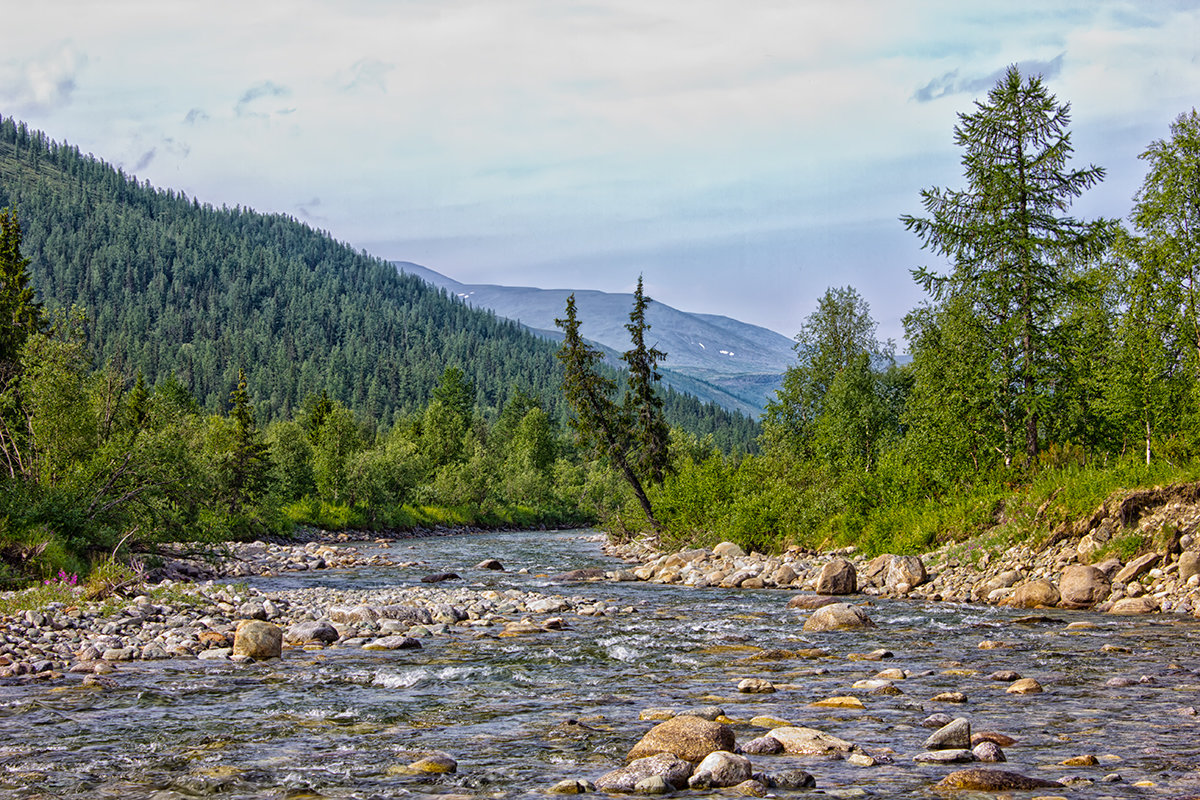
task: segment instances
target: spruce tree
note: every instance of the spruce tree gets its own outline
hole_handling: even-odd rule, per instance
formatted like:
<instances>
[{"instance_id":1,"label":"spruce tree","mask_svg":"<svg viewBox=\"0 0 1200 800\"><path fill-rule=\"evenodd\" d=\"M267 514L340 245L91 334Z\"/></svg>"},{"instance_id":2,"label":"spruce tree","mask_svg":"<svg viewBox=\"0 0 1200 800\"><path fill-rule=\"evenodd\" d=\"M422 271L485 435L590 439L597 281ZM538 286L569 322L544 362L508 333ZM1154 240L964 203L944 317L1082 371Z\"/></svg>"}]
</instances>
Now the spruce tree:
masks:
<instances>
[{"instance_id":1,"label":"spruce tree","mask_svg":"<svg viewBox=\"0 0 1200 800\"><path fill-rule=\"evenodd\" d=\"M657 390L661 377L657 369L658 362L665 357L666 353L652 346L646 347L645 333L651 327L646 320L645 312L652 300L643 294L643 277L639 276L632 309L626 327L630 334L633 347L622 355L629 372L629 382L624 401L626 417L630 420L633 449L632 460L636 469L653 483L661 484L670 466L669 439L670 431L663 414L663 401Z\"/></svg>"},{"instance_id":2,"label":"spruce tree","mask_svg":"<svg viewBox=\"0 0 1200 800\"><path fill-rule=\"evenodd\" d=\"M1013 65L972 113L960 115L954 139L962 149L966 189L957 190L936 188L921 192L927 217L902 216L902 222L922 240L924 247L951 260L950 274L940 275L923 266L913 271L914 279L942 305L951 301L970 310L984 333L979 351L941 353L936 357L975 360L998 357L997 396L990 398L1004 432L1006 463L1020 445L1031 462L1038 454L1040 418L1054 383L1054 349L1062 305L1072 294L1071 265L1086 262L1104 247L1111 227L1105 221L1085 222L1063 215L1073 200L1104 177L1102 167L1071 168L1070 105L1059 103L1037 76L1024 79Z\"/></svg>"}]
</instances>

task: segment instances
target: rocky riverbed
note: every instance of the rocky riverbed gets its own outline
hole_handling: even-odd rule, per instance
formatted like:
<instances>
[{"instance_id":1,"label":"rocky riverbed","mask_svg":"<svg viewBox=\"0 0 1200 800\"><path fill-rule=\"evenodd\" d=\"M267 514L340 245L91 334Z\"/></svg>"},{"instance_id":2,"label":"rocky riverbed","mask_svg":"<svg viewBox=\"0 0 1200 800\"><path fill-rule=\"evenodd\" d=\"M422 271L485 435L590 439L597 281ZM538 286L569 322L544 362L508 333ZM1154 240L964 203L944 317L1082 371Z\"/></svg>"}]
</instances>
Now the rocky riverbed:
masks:
<instances>
[{"instance_id":1,"label":"rocky riverbed","mask_svg":"<svg viewBox=\"0 0 1200 800\"><path fill-rule=\"evenodd\" d=\"M229 582L173 583L118 601L67 604L4 619L2 652L12 672L0 682L1 796L182 798L379 797L408 794L503 798L591 791L753 795L816 791L830 797L913 796L944 789L1080 797L1185 797L1200 792L1200 741L1194 698L1200 689L1200 626L1187 615L1156 614L1128 617L1052 608L1032 612L1000 606L921 601L916 592L882 588L873 594L821 595L803 590L805 580L845 581L841 560L865 574L867 562L852 554L788 554L771 568L796 572L789 592L699 585L638 579L641 568L603 557L596 533L444 537L427 541L305 545L300 548L249 547L263 574ZM744 570L762 559L724 548L671 565L687 577L724 559ZM926 585L907 574L915 562L887 562L894 581ZM848 628L812 624L824 614L859 621ZM311 558L308 569L282 568Z\"/></svg>"}]
</instances>

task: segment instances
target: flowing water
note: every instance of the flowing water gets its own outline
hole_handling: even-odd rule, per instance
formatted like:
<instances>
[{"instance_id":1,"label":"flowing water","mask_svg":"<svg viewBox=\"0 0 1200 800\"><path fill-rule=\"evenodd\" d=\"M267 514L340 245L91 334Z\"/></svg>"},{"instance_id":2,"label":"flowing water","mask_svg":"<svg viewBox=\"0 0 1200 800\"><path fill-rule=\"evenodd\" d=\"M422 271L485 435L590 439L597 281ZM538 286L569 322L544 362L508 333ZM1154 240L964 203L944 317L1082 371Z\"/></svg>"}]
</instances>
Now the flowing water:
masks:
<instances>
[{"instance_id":1,"label":"flowing water","mask_svg":"<svg viewBox=\"0 0 1200 800\"><path fill-rule=\"evenodd\" d=\"M481 588L522 589L599 599L636 613L593 617L566 616L568 630L512 639L466 628L425 640L423 649L379 652L350 648L287 652L281 661L249 665L189 660L136 663L118 672L119 688L105 691L69 684L0 688L0 797L141 798L239 798L546 797L546 789L564 778L592 779L623 764L625 753L653 723L637 721L641 708L719 705L738 721L765 714L827 731L894 760L871 768L815 757L755 756L755 768L769 773L799 767L816 776L818 796L937 797L932 785L956 767L912 763L930 732L919 724L934 711L970 718L974 731L996 730L1016 738L1003 768L1045 778L1073 777L1094 781L1047 793L1080 798L1128 797L1159 798L1200 795L1200 723L1189 707L1200 704L1200 623L1166 616L1122 618L1066 612L1031 615L997 608L877 601L869 611L879 628L861 633L805 634L785 592L702 589L634 583L550 584L546 576L575 567L617 565L602 554L595 536L568 532L475 535L395 542L394 560L422 559L422 567L310 573L256 581L262 590L318 585L359 589L413 584L430 571L455 570ZM443 750L458 760L457 774L416 778L393 771L428 750ZM893 697L852 690L852 684L890 666L912 671ZM1043 694L1015 696L987 674L1010 669L1044 684ZM756 651L823 647L828 657L738 664ZM735 685L744 677L761 677L790 687L770 695L738 694ZM866 710L808 707L814 700L858 694ZM487 574L470 567L486 557L499 558L509 571ZM968 695L964 706L933 702L933 695L952 689ZM1064 767L1058 762L1087 753L1100 758L1098 767ZM881 662L856 658L880 647L896 656ZM739 743L766 731L738 726ZM1004 641L1002 649L979 649L982 640ZM1093 622L1093 628L1067 630L1071 621ZM1128 686L1108 686L1113 677L1134 679Z\"/></svg>"}]
</instances>

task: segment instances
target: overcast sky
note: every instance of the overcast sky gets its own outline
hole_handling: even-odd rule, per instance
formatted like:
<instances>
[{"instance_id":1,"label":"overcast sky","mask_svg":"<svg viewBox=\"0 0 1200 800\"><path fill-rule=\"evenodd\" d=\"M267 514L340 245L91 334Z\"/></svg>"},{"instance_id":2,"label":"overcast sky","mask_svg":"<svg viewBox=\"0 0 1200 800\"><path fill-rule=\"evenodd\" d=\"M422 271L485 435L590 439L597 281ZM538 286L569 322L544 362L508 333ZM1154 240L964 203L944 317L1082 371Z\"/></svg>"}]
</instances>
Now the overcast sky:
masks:
<instances>
[{"instance_id":1,"label":"overcast sky","mask_svg":"<svg viewBox=\"0 0 1200 800\"><path fill-rule=\"evenodd\" d=\"M464 282L630 291L640 272L651 297L684 310L724 314L793 335L827 286L852 284L868 300L885 336L900 338L902 316L923 299L908 270L932 262L896 218L918 212L921 188L962 185L952 127L1010 63L1042 74L1058 99L1072 103L1076 164L1107 167L1109 178L1075 205L1076 215L1124 217L1145 172L1138 154L1196 102L1200 84L1200 2L909 2L702 0L446 0L175 2L168 0L40 0L8 5L0 29L0 110L154 183L212 203L290 214L382 258L415 261Z\"/></svg>"}]
</instances>

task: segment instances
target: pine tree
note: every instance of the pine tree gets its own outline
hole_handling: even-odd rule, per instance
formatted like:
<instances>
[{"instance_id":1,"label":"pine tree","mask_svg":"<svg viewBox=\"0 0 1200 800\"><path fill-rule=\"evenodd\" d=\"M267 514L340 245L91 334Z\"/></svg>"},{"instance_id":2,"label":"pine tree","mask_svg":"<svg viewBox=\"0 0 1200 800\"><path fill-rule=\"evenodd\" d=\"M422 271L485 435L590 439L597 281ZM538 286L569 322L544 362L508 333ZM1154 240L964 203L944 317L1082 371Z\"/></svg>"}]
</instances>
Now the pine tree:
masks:
<instances>
[{"instance_id":1,"label":"pine tree","mask_svg":"<svg viewBox=\"0 0 1200 800\"><path fill-rule=\"evenodd\" d=\"M22 347L29 336L42 329L43 317L41 304L36 301L26 270L31 261L21 253L22 231L15 211L6 208L0 211L0 368L4 379L11 378L16 371Z\"/></svg>"}]
</instances>

